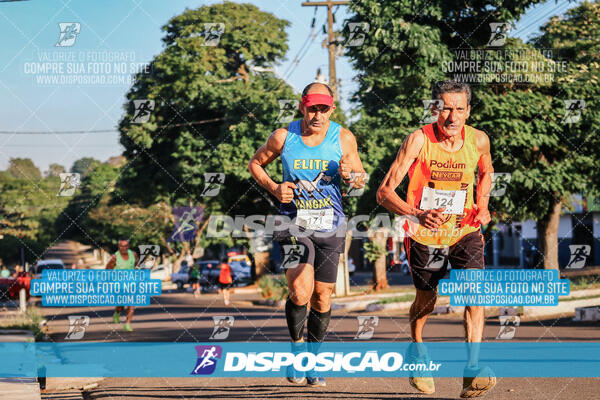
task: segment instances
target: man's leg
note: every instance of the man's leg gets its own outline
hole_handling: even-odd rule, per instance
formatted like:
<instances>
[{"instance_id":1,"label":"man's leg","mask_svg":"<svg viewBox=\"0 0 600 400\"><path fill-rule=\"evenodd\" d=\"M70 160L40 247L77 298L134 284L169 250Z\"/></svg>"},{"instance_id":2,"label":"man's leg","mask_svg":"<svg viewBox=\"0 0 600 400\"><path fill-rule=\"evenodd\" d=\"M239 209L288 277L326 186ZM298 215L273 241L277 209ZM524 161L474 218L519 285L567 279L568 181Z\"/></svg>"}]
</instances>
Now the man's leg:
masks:
<instances>
[{"instance_id":1,"label":"man's leg","mask_svg":"<svg viewBox=\"0 0 600 400\"><path fill-rule=\"evenodd\" d=\"M411 306L409 314L410 318L411 334L413 341L418 342L423 342L422 335L423 329L428 315L434 310L437 298L437 294L435 290L426 290L416 289L416 296Z\"/></svg>"},{"instance_id":2,"label":"man's leg","mask_svg":"<svg viewBox=\"0 0 600 400\"><path fill-rule=\"evenodd\" d=\"M496 385L496 379L493 372L489 367L479 368L479 359L480 345L482 340L485 317L483 306L465 306L463 322L465 330L465 339L468 349L468 362L463 374L463 387L460 396L464 398L480 397ZM450 247L449 254L449 258L452 265L457 268L464 269L485 269L484 254L484 247L483 236L478 232L473 232L466 235L462 238L454 245Z\"/></svg>"},{"instance_id":3,"label":"man's leg","mask_svg":"<svg viewBox=\"0 0 600 400\"><path fill-rule=\"evenodd\" d=\"M298 264L297 266L286 271L286 277L288 282L289 294L285 309L286 313L286 318L292 341L296 342L303 341L304 331L304 327L308 311L307 307L314 289L314 283L313 278L314 274L312 265L308 264Z\"/></svg>"},{"instance_id":4,"label":"man's leg","mask_svg":"<svg viewBox=\"0 0 600 400\"><path fill-rule=\"evenodd\" d=\"M484 324L485 320L484 315L484 306L466 306L464 312L464 320L463 320L465 331L465 339L468 344L469 354L468 367L477 367L479 358L479 347L478 343L480 343L482 339Z\"/></svg>"},{"instance_id":5,"label":"man's leg","mask_svg":"<svg viewBox=\"0 0 600 400\"><path fill-rule=\"evenodd\" d=\"M131 323L133 316L134 312L134 308L133 306L129 306L128 308L127 306L127 316L126 323L129 324Z\"/></svg>"},{"instance_id":6,"label":"man's leg","mask_svg":"<svg viewBox=\"0 0 600 400\"><path fill-rule=\"evenodd\" d=\"M409 312L412 342L408 350L407 358L410 362L425 363L429 357L422 338L423 331L428 315L433 312L437 299L437 286L440 279L444 276L447 266L447 259L440 259L441 263L437 263L430 267L430 258L434 249L407 238L405 244L411 275L416 292L415 298ZM435 392L435 385L433 377L429 371L411 373L409 383L422 393L431 394Z\"/></svg>"},{"instance_id":7,"label":"man's leg","mask_svg":"<svg viewBox=\"0 0 600 400\"><path fill-rule=\"evenodd\" d=\"M305 351L304 343L304 327L306 322L308 309L307 307L313 290L314 278L314 271L312 265L306 263L302 263L293 268L286 269L286 277L288 281L289 295L285 305L285 311L287 324L292 342L292 352L296 354ZM306 379L304 373L297 372L293 367L289 367L287 378L289 382L296 384L300 384L304 383Z\"/></svg>"},{"instance_id":8,"label":"man's leg","mask_svg":"<svg viewBox=\"0 0 600 400\"><path fill-rule=\"evenodd\" d=\"M121 306L117 307L116 307L114 312L113 315L113 322L116 324L118 324L120 319L120 315L123 309L123 307Z\"/></svg>"},{"instance_id":9,"label":"man's leg","mask_svg":"<svg viewBox=\"0 0 600 400\"><path fill-rule=\"evenodd\" d=\"M335 283L329 283L316 281L315 284L313 293L310 301L311 305L310 313L308 319L308 342L322 342L326 334L330 320L331 312L331 295L335 287Z\"/></svg>"}]
</instances>

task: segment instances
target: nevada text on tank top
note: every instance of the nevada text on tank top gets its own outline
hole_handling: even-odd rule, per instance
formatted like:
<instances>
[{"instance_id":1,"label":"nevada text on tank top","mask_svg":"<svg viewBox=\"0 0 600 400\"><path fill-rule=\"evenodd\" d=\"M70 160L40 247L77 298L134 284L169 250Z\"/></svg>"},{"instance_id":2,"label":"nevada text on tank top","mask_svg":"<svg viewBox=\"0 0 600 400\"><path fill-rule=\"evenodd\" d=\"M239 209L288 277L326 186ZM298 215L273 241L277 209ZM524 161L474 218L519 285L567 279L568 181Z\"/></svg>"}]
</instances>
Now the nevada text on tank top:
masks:
<instances>
[{"instance_id":1,"label":"nevada text on tank top","mask_svg":"<svg viewBox=\"0 0 600 400\"><path fill-rule=\"evenodd\" d=\"M288 127L288 132L281 155L283 170L283 181L289 181L295 183L298 188L294 190L294 200L290 203L281 203L280 212L292 219L296 218L296 224L309 230L325 232L335 230L345 219L342 207L342 197L340 189L340 177L338 173L339 162L342 156L340 137L341 126L331 120L325 138L318 146L309 146L304 143L301 133L301 119L290 123Z\"/></svg>"},{"instance_id":2,"label":"nevada text on tank top","mask_svg":"<svg viewBox=\"0 0 600 400\"><path fill-rule=\"evenodd\" d=\"M473 213L474 195L474 175L479 159L474 128L465 125L462 132L463 144L460 150L452 152L443 149L434 133L434 123L422 127L425 137L425 141L418 156L409 169L409 183L407 197L407 202L410 206L424 210L428 209L445 207L444 215L444 223L435 231L429 230L415 221L407 220L404 227L409 237L422 244L430 245L451 246L467 234L479 230L479 225L467 225L463 223L464 217L469 213Z\"/></svg>"}]
</instances>

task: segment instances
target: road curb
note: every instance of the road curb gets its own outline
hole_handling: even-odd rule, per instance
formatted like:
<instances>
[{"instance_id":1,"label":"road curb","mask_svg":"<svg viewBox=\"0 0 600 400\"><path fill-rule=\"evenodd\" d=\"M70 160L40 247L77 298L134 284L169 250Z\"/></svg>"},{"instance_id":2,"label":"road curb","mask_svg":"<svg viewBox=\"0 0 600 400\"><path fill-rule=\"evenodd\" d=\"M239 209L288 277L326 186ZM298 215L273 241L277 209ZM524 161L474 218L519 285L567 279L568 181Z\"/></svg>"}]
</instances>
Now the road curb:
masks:
<instances>
[{"instance_id":1,"label":"road curb","mask_svg":"<svg viewBox=\"0 0 600 400\"><path fill-rule=\"evenodd\" d=\"M41 400L41 395L40 388L36 378L0 378L0 391L3 400ZM27 330L0 329L0 341L5 342L34 342L35 340L32 332Z\"/></svg>"}]
</instances>

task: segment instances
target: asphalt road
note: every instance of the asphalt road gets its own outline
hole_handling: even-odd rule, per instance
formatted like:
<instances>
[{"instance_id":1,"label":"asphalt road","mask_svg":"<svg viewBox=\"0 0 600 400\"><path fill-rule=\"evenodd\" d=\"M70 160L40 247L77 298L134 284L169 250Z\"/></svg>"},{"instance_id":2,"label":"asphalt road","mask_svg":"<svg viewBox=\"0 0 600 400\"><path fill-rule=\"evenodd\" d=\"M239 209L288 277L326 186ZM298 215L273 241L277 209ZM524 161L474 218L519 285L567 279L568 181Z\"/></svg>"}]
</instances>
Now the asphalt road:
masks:
<instances>
[{"instance_id":1,"label":"asphalt road","mask_svg":"<svg viewBox=\"0 0 600 400\"><path fill-rule=\"evenodd\" d=\"M233 305L225 306L221 297L215 294L203 294L198 300L188 293L167 293L154 300L151 306L136 309L133 326L135 332L124 332L121 325L112 324L112 308L105 307L65 308L44 309L50 331L51 340L63 342L69 327L68 315L89 315L90 323L85 332L84 341L136 341L207 342L214 328L213 316L233 316L235 320L227 341L288 341L288 336L283 309L253 305L251 301L256 295L233 293ZM436 378L436 393L430 396L418 394L410 387L406 378L328 378L326 388L310 388L292 385L280 378L210 378L105 378L96 389L84 393L85 399L202 399L207 398L260 399L331 398L362 399L412 399L425 398L448 399L458 398L461 385L461 378ZM498 385L484 398L493 399L597 399L600 388L600 378L498 378ZM360 313L334 310L327 341L352 341L357 333L359 315L379 315L379 322L371 341L406 341L409 337L408 317L394 312ZM524 321L517 329L514 340L525 341L600 341L600 323L573 323L570 318ZM456 316L431 316L424 331L425 341L460 341L463 333L461 320ZM497 317L487 318L484 334L487 340L494 341L500 327Z\"/></svg>"}]
</instances>

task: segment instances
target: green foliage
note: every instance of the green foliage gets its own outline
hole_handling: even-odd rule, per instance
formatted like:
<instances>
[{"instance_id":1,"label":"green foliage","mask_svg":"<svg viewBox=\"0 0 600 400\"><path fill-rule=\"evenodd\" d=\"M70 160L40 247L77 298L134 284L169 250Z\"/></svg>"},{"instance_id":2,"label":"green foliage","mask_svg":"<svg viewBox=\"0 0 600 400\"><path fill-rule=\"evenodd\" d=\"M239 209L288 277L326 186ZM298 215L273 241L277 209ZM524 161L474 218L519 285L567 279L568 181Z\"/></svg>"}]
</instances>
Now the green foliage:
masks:
<instances>
[{"instance_id":1,"label":"green foliage","mask_svg":"<svg viewBox=\"0 0 600 400\"><path fill-rule=\"evenodd\" d=\"M141 75L127 97L126 113L120 124L121 138L129 163L118 186L119 197L126 201L145 205L162 202L172 205L186 205L190 202L203 204L209 212L223 212L230 215L272 212L278 212L272 197L254 183L246 167L255 150L263 144L272 131L280 126L276 122L279 111L279 99L298 99L289 86L270 72L254 72L253 67L271 67L282 60L288 48L285 30L289 23L261 10L252 5L227 2L186 11L170 20L163 28L165 49L152 62L152 72L148 75ZM154 99L156 105L148 124L131 124L133 99ZM226 186L217 197L201 197L205 182L203 174L207 172L221 172L226 174ZM204 24L211 22L225 23L225 30L217 46L204 46ZM281 176L281 167L275 163L268 170L276 180ZM207 121L200 124L184 125L193 121Z\"/></svg>"},{"instance_id":2,"label":"green foliage","mask_svg":"<svg viewBox=\"0 0 600 400\"><path fill-rule=\"evenodd\" d=\"M493 163L497 172L512 172L512 180L504 197L493 198L490 206L495 220L508 219L545 218L553 202L570 198L570 194L589 190L590 180L598 181L598 158L594 154L599 144L595 130L598 125L598 45L599 29L598 6L598 2L582 4L569 11L565 18L554 18L542 28L543 36L529 44L510 38L505 47L509 49L530 49L534 54L533 59L544 62L546 66L555 62L536 52L542 48L559 49L553 54L568 62L567 72L556 75L556 82L540 84L473 85L471 118L467 123L487 132L491 139ZM469 5L456 1L416 1L393 0L383 3L373 0L352 1L350 7L355 14L351 21L369 21L370 29L363 46L348 48L347 52L359 74L360 81L355 100L360 104L360 119L351 127L358 138L360 152L371 182L358 205L359 212L376 213L375 192L405 137L420 126L419 120L423 112L421 100L430 98L433 82L447 78L442 65L454 57L453 50L459 48L484 48L490 36L489 22L512 21L518 19L527 7L539 1L518 1L501 4L495 1L484 1ZM585 99L586 105L581 122L574 124L562 124L566 99Z\"/></svg>"},{"instance_id":3,"label":"green foliage","mask_svg":"<svg viewBox=\"0 0 600 400\"><path fill-rule=\"evenodd\" d=\"M261 291L261 296L266 299L277 301L288 299L287 298L289 294L289 290L287 282L285 276L278 276L264 275L259 279L257 283Z\"/></svg>"},{"instance_id":4,"label":"green foliage","mask_svg":"<svg viewBox=\"0 0 600 400\"><path fill-rule=\"evenodd\" d=\"M0 324L0 328L5 329L11 329L28 330L33 333L35 341L41 340L44 335L41 325L41 322L43 318L38 308L34 306L28 306L26 312L23 314L18 314L12 318L3 318Z\"/></svg>"},{"instance_id":5,"label":"green foliage","mask_svg":"<svg viewBox=\"0 0 600 400\"><path fill-rule=\"evenodd\" d=\"M95 167L101 163L100 161L95 159L91 157L83 157L83 158L76 160L71 167L70 172L75 173L79 173L82 178L91 172Z\"/></svg>"},{"instance_id":6,"label":"green foliage","mask_svg":"<svg viewBox=\"0 0 600 400\"><path fill-rule=\"evenodd\" d=\"M56 236L53 223L67 203L69 198L57 196L61 181L56 177L39 178L35 180L15 177L9 172L0 175L0 231L4 236L0 241L0 251L5 262L11 263L20 261L20 248L24 248L26 261L32 262L40 258L45 248L53 243ZM23 163L17 162L22 165L34 165L27 162ZM15 167L17 171L25 171L20 167Z\"/></svg>"},{"instance_id":7,"label":"green foliage","mask_svg":"<svg viewBox=\"0 0 600 400\"><path fill-rule=\"evenodd\" d=\"M41 172L31 159L27 158L11 158L9 162L9 166L7 172L13 177L18 179L33 180L37 180L41 179Z\"/></svg>"},{"instance_id":8,"label":"green foliage","mask_svg":"<svg viewBox=\"0 0 600 400\"><path fill-rule=\"evenodd\" d=\"M407 294L405 295L391 297L387 297L377 301L376 304L386 304L402 302L407 302L412 301L416 298L414 294Z\"/></svg>"},{"instance_id":9,"label":"green foliage","mask_svg":"<svg viewBox=\"0 0 600 400\"><path fill-rule=\"evenodd\" d=\"M62 173L66 172L66 171L65 167L61 165L56 163L51 163L53 164L50 164L48 169L46 172L46 176L59 176L61 172Z\"/></svg>"},{"instance_id":10,"label":"green foliage","mask_svg":"<svg viewBox=\"0 0 600 400\"><path fill-rule=\"evenodd\" d=\"M365 258L370 261L374 262L382 256L386 254L386 250L384 246L372 241L363 243L363 247L365 251Z\"/></svg>"}]
</instances>

